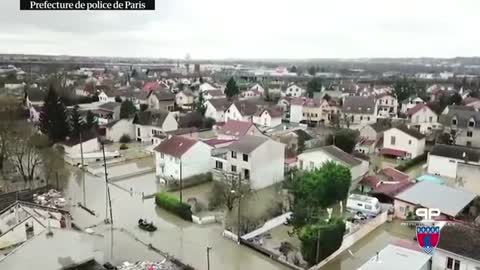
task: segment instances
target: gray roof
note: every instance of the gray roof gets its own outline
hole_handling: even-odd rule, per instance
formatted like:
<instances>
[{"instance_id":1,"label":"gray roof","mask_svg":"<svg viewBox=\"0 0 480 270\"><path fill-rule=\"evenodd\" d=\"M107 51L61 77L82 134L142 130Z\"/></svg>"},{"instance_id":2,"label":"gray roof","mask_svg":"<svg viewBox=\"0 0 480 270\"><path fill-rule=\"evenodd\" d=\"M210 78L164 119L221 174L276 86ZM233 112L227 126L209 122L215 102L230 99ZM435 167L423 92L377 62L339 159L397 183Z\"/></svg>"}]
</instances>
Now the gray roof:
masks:
<instances>
[{"instance_id":1,"label":"gray roof","mask_svg":"<svg viewBox=\"0 0 480 270\"><path fill-rule=\"evenodd\" d=\"M445 145L439 144L434 146L429 155L433 155L445 157L461 160L465 160L465 157L468 161L472 161L476 162L480 161L480 154L478 151L468 147L453 145Z\"/></svg>"},{"instance_id":2,"label":"gray roof","mask_svg":"<svg viewBox=\"0 0 480 270\"><path fill-rule=\"evenodd\" d=\"M423 252L418 251L390 244L380 251L378 255L378 261L375 256L368 261L359 268L357 269L366 270L386 270L384 269L393 270L419 269L423 266L430 260L431 256Z\"/></svg>"},{"instance_id":3,"label":"gray roof","mask_svg":"<svg viewBox=\"0 0 480 270\"><path fill-rule=\"evenodd\" d=\"M269 139L265 137L261 137L249 135L246 135L237 141L231 144L227 147L229 150L236 151L242 153L248 154L252 152L257 148L264 143Z\"/></svg>"},{"instance_id":4,"label":"gray roof","mask_svg":"<svg viewBox=\"0 0 480 270\"><path fill-rule=\"evenodd\" d=\"M466 191L426 181L422 181L414 185L396 196L397 199L414 204L417 204L427 208L438 208L442 213L455 218L471 201L475 199L476 195Z\"/></svg>"},{"instance_id":5,"label":"gray roof","mask_svg":"<svg viewBox=\"0 0 480 270\"><path fill-rule=\"evenodd\" d=\"M450 108L449 109L447 115L441 115L440 117L440 121L443 125L447 126L451 126L453 117L457 119L457 127L462 128L466 128L470 119L473 119L476 123L480 123L480 112L474 111L475 110L465 109L458 106ZM480 128L480 124L476 125L475 124L475 128Z\"/></svg>"},{"instance_id":6,"label":"gray roof","mask_svg":"<svg viewBox=\"0 0 480 270\"><path fill-rule=\"evenodd\" d=\"M164 122L167 117L169 113L168 111L156 110L152 110L150 109L142 112L138 112L135 117L133 123L135 124L144 125L148 125L153 126L162 127Z\"/></svg>"},{"instance_id":7,"label":"gray roof","mask_svg":"<svg viewBox=\"0 0 480 270\"><path fill-rule=\"evenodd\" d=\"M330 146L324 146L324 147L308 149L302 153L306 153L320 151L324 152L333 158L348 165L353 167L361 164L361 161L357 159L353 156L345 152L339 148L333 145L328 145Z\"/></svg>"},{"instance_id":8,"label":"gray roof","mask_svg":"<svg viewBox=\"0 0 480 270\"><path fill-rule=\"evenodd\" d=\"M208 100L217 111L224 111L230 104L230 102L225 98L221 98L217 99L212 99Z\"/></svg>"},{"instance_id":9,"label":"gray roof","mask_svg":"<svg viewBox=\"0 0 480 270\"><path fill-rule=\"evenodd\" d=\"M105 110L112 111L116 108L122 105L120 104L122 103L114 102L107 102L109 103L105 103L98 106L99 109Z\"/></svg>"},{"instance_id":10,"label":"gray roof","mask_svg":"<svg viewBox=\"0 0 480 270\"><path fill-rule=\"evenodd\" d=\"M345 113L353 113L370 114L374 114L375 106L375 101L374 97L353 96L350 96L346 97L343 103L342 111Z\"/></svg>"},{"instance_id":11,"label":"gray roof","mask_svg":"<svg viewBox=\"0 0 480 270\"><path fill-rule=\"evenodd\" d=\"M397 129L417 139L421 139L425 138L425 135L419 132L418 130L409 128L405 126L397 126L399 127L394 127Z\"/></svg>"},{"instance_id":12,"label":"gray roof","mask_svg":"<svg viewBox=\"0 0 480 270\"><path fill-rule=\"evenodd\" d=\"M452 253L479 261L480 261L480 228L469 227L457 224L453 224L453 226L444 226L441 231L441 235L440 240L438 244L438 248L445 250Z\"/></svg>"},{"instance_id":13,"label":"gray roof","mask_svg":"<svg viewBox=\"0 0 480 270\"><path fill-rule=\"evenodd\" d=\"M171 92L167 90L158 90L153 92L153 94L157 97L159 101L168 101L173 100L175 99L175 95Z\"/></svg>"}]
</instances>

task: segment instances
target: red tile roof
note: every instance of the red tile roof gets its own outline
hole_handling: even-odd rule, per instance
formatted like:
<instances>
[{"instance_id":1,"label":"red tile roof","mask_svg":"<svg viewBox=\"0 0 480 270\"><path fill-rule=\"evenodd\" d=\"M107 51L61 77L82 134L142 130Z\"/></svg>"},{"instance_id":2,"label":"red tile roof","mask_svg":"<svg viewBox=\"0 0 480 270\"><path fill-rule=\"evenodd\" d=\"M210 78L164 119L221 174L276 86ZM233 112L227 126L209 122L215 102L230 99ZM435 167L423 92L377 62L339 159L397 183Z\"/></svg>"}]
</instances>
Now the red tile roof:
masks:
<instances>
[{"instance_id":1,"label":"red tile roof","mask_svg":"<svg viewBox=\"0 0 480 270\"><path fill-rule=\"evenodd\" d=\"M473 97L468 97L463 100L464 105L467 105L475 102L480 101L480 99Z\"/></svg>"},{"instance_id":2,"label":"red tile roof","mask_svg":"<svg viewBox=\"0 0 480 270\"><path fill-rule=\"evenodd\" d=\"M153 91L159 90L160 88L160 86L158 82L148 82L144 84L143 89L143 90L148 92Z\"/></svg>"},{"instance_id":3,"label":"red tile roof","mask_svg":"<svg viewBox=\"0 0 480 270\"><path fill-rule=\"evenodd\" d=\"M365 177L361 180L361 183L372 188L371 194L383 194L393 198L396 195L412 185L414 184L410 180L409 176L393 168L388 167L381 170L377 175L373 175Z\"/></svg>"},{"instance_id":4,"label":"red tile roof","mask_svg":"<svg viewBox=\"0 0 480 270\"><path fill-rule=\"evenodd\" d=\"M220 133L227 135L229 135L241 137L247 135L248 130L254 125L250 122L233 120L228 120L223 126L220 131Z\"/></svg>"},{"instance_id":5,"label":"red tile roof","mask_svg":"<svg viewBox=\"0 0 480 270\"><path fill-rule=\"evenodd\" d=\"M399 157L403 157L406 156L407 153L405 151L399 150L389 148L385 148L381 149L381 155L387 155Z\"/></svg>"},{"instance_id":6,"label":"red tile roof","mask_svg":"<svg viewBox=\"0 0 480 270\"><path fill-rule=\"evenodd\" d=\"M426 104L417 104L416 106L407 111L407 115L410 116L411 116L418 112L424 108L426 108L432 111L433 112L430 107Z\"/></svg>"},{"instance_id":7,"label":"red tile roof","mask_svg":"<svg viewBox=\"0 0 480 270\"><path fill-rule=\"evenodd\" d=\"M198 142L195 140L180 136L174 136L169 139L162 141L158 146L154 148L155 151L172 156L179 158L189 150L189 149Z\"/></svg>"}]
</instances>

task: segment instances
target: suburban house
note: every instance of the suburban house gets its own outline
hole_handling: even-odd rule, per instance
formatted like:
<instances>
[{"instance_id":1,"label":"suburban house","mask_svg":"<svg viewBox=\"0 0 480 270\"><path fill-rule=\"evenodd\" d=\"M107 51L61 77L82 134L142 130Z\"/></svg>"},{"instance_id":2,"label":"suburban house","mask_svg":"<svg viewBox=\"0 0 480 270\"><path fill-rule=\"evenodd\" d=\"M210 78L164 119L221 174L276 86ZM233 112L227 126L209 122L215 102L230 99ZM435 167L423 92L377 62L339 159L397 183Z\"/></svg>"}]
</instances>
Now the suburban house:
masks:
<instances>
[{"instance_id":1,"label":"suburban house","mask_svg":"<svg viewBox=\"0 0 480 270\"><path fill-rule=\"evenodd\" d=\"M203 96L205 100L216 99L222 99L226 98L225 94L220 90L208 90L203 92Z\"/></svg>"},{"instance_id":2,"label":"suburban house","mask_svg":"<svg viewBox=\"0 0 480 270\"><path fill-rule=\"evenodd\" d=\"M177 93L175 96L175 101L178 106L184 109L192 109L194 104L195 99L194 95L192 91L188 89L187 89Z\"/></svg>"},{"instance_id":3,"label":"suburban house","mask_svg":"<svg viewBox=\"0 0 480 270\"><path fill-rule=\"evenodd\" d=\"M241 91L240 97L244 99L255 98L257 98L262 97L263 93L255 89L249 89L242 92Z\"/></svg>"},{"instance_id":4,"label":"suburban house","mask_svg":"<svg viewBox=\"0 0 480 270\"><path fill-rule=\"evenodd\" d=\"M437 184L429 181L422 181L412 186L400 193L395 198L394 205L395 217L402 219L404 219L408 216L410 212L414 212L416 208L420 207L429 208L438 208L441 213L440 219L451 219L455 218L464 212L469 210L469 206L476 197L477 195L463 190L454 188L444 185Z\"/></svg>"},{"instance_id":5,"label":"suburban house","mask_svg":"<svg viewBox=\"0 0 480 270\"><path fill-rule=\"evenodd\" d=\"M450 106L445 109L449 111L447 112L443 111L440 122L444 125L446 131L452 135L452 139L454 144L474 147L480 147L480 112L476 111L471 107L457 106Z\"/></svg>"},{"instance_id":6,"label":"suburban house","mask_svg":"<svg viewBox=\"0 0 480 270\"><path fill-rule=\"evenodd\" d=\"M480 232L478 228L472 226L462 225L455 223L453 224L448 224L441 229L441 236L438 245L433 254L432 261L432 269L459 270L475 270L480 269Z\"/></svg>"},{"instance_id":7,"label":"suburban house","mask_svg":"<svg viewBox=\"0 0 480 270\"><path fill-rule=\"evenodd\" d=\"M222 98L220 99L210 99L205 102L206 109L205 116L205 117L214 119L217 123L219 123L224 122L225 118L225 111L230 104L230 103L226 98Z\"/></svg>"},{"instance_id":8,"label":"suburban house","mask_svg":"<svg viewBox=\"0 0 480 270\"><path fill-rule=\"evenodd\" d=\"M258 108L258 107L255 103L246 101L235 101L230 104L227 108L224 113L224 121L226 122L230 120L248 121L252 121L253 116L257 112Z\"/></svg>"},{"instance_id":9,"label":"suburban house","mask_svg":"<svg viewBox=\"0 0 480 270\"><path fill-rule=\"evenodd\" d=\"M223 125L218 131L218 139L225 140L229 140L238 139L244 136L249 135L260 136L260 137L264 136L260 130L251 122L234 120L230 120Z\"/></svg>"},{"instance_id":10,"label":"suburban house","mask_svg":"<svg viewBox=\"0 0 480 270\"><path fill-rule=\"evenodd\" d=\"M199 90L202 92L214 90L218 90L218 89L214 87L210 84L206 82L203 83L199 85Z\"/></svg>"},{"instance_id":11,"label":"suburban house","mask_svg":"<svg viewBox=\"0 0 480 270\"><path fill-rule=\"evenodd\" d=\"M422 251L404 247L397 245L388 244L387 246L380 251L372 258L362 265L359 270L425 270L433 270L431 267L432 264L431 259L432 256ZM446 268L440 268L442 269L446 269ZM439 268L435 268L436 269L441 269Z\"/></svg>"},{"instance_id":12,"label":"suburban house","mask_svg":"<svg viewBox=\"0 0 480 270\"><path fill-rule=\"evenodd\" d=\"M148 109L148 110L142 112L138 112L135 116L133 121L135 132L135 141L141 142L154 143L154 136L159 135L166 132L176 130L178 129L178 123L173 114L173 113L166 111Z\"/></svg>"},{"instance_id":13,"label":"suburban house","mask_svg":"<svg viewBox=\"0 0 480 270\"><path fill-rule=\"evenodd\" d=\"M407 113L407 111L420 104L424 104L425 102L424 100L416 96L414 96L406 99L401 102L401 112L405 114Z\"/></svg>"},{"instance_id":14,"label":"suburban house","mask_svg":"<svg viewBox=\"0 0 480 270\"><path fill-rule=\"evenodd\" d=\"M377 198L380 202L392 204L396 195L412 185L414 185L409 175L390 167L387 167L382 169L374 175L370 175L363 178L360 182L359 188L358 188L360 192L368 194Z\"/></svg>"},{"instance_id":15,"label":"suburban house","mask_svg":"<svg viewBox=\"0 0 480 270\"><path fill-rule=\"evenodd\" d=\"M387 121L383 121L382 122L380 118L379 121L373 124L365 125L359 130L360 132L359 140L354 150L366 154L370 154L375 153L377 148L381 147L383 135L384 131L391 128L391 123Z\"/></svg>"},{"instance_id":16,"label":"suburban house","mask_svg":"<svg viewBox=\"0 0 480 270\"><path fill-rule=\"evenodd\" d=\"M397 98L391 94L387 93L377 95L376 99L377 111L379 117L388 117L397 116L398 102Z\"/></svg>"},{"instance_id":17,"label":"suburban house","mask_svg":"<svg viewBox=\"0 0 480 270\"><path fill-rule=\"evenodd\" d=\"M468 147L452 145L448 145L436 144L433 148L429 153L427 161L427 171L429 174L438 175L451 178L456 178L459 176L459 172L473 166L480 166L480 153L478 150Z\"/></svg>"},{"instance_id":18,"label":"suburban house","mask_svg":"<svg viewBox=\"0 0 480 270\"><path fill-rule=\"evenodd\" d=\"M151 109L168 111L172 111L174 109L175 99L175 95L169 91L167 90L160 90L156 91L151 91L147 99L148 108Z\"/></svg>"},{"instance_id":19,"label":"suburban house","mask_svg":"<svg viewBox=\"0 0 480 270\"><path fill-rule=\"evenodd\" d=\"M102 91L101 89L98 95L99 102L106 103L111 102L115 102L115 96L113 91L110 91L106 89L103 89Z\"/></svg>"},{"instance_id":20,"label":"suburban house","mask_svg":"<svg viewBox=\"0 0 480 270\"><path fill-rule=\"evenodd\" d=\"M384 132L383 146L380 152L383 155L387 156L391 156L399 158L414 158L424 153L425 149L425 136L416 130L403 126L395 127L389 129Z\"/></svg>"},{"instance_id":21,"label":"suburban house","mask_svg":"<svg viewBox=\"0 0 480 270\"><path fill-rule=\"evenodd\" d=\"M422 134L430 133L432 129L438 129L440 126L438 122L438 115L426 104L419 104L412 108L407 111L407 116L414 128L418 129Z\"/></svg>"},{"instance_id":22,"label":"suburban house","mask_svg":"<svg viewBox=\"0 0 480 270\"><path fill-rule=\"evenodd\" d=\"M328 101L324 99L314 99L303 97L296 98L291 98L287 106L289 106L289 116L290 122L294 123L298 123L302 122L316 124L328 124L331 120L333 115L339 113L340 109L333 101Z\"/></svg>"},{"instance_id":23,"label":"suburban house","mask_svg":"<svg viewBox=\"0 0 480 270\"><path fill-rule=\"evenodd\" d=\"M120 119L118 120L112 121L102 126L105 130L105 136L106 140L114 142L119 142L120 138L124 135L128 135L131 140L134 140L135 136L135 131L133 121L133 119Z\"/></svg>"},{"instance_id":24,"label":"suburban house","mask_svg":"<svg viewBox=\"0 0 480 270\"><path fill-rule=\"evenodd\" d=\"M274 127L281 124L282 122L283 111L279 108L263 108L261 109L260 109L254 114L252 118L252 122L258 125L269 127Z\"/></svg>"},{"instance_id":25,"label":"suburban house","mask_svg":"<svg viewBox=\"0 0 480 270\"><path fill-rule=\"evenodd\" d=\"M80 138L73 138L67 137L65 141L58 143L63 148L66 155L71 158L79 158L81 154L81 149L85 153L95 152L100 150L100 145L97 137L95 133L91 132L86 132L82 134L82 141L80 141Z\"/></svg>"},{"instance_id":26,"label":"suburban house","mask_svg":"<svg viewBox=\"0 0 480 270\"><path fill-rule=\"evenodd\" d=\"M219 148L212 151L212 157L214 164L213 175L215 180L220 181L230 181L237 182L240 176L240 181L247 185L254 190L258 190L283 181L284 177L285 149L285 145L265 137L246 135L241 138L237 141L232 143L224 148Z\"/></svg>"},{"instance_id":27,"label":"suburban house","mask_svg":"<svg viewBox=\"0 0 480 270\"><path fill-rule=\"evenodd\" d=\"M306 90L300 87L295 84L291 84L293 85L288 86L285 91L285 95L288 96L295 97L299 97L303 96L306 92Z\"/></svg>"},{"instance_id":28,"label":"suburban house","mask_svg":"<svg viewBox=\"0 0 480 270\"><path fill-rule=\"evenodd\" d=\"M345 166L350 169L352 178L352 184L353 190L360 180L368 173L369 167L369 162L359 159L345 152L339 148L333 145L323 147L308 149L302 152L298 157L298 165L297 167L301 170L312 170L320 167L327 162L332 161L341 165Z\"/></svg>"},{"instance_id":29,"label":"suburban house","mask_svg":"<svg viewBox=\"0 0 480 270\"><path fill-rule=\"evenodd\" d=\"M99 117L98 118L99 123L108 123L108 122L120 119L120 111L121 103L113 102L108 102L98 106L97 110L95 110L95 114Z\"/></svg>"},{"instance_id":30,"label":"suburban house","mask_svg":"<svg viewBox=\"0 0 480 270\"><path fill-rule=\"evenodd\" d=\"M159 145L154 148L155 156L156 172L156 176L166 181L174 181L187 178L192 176L209 172L211 169L211 164L210 157L212 147L204 142L180 136L175 136L162 141Z\"/></svg>"},{"instance_id":31,"label":"suburban house","mask_svg":"<svg viewBox=\"0 0 480 270\"><path fill-rule=\"evenodd\" d=\"M374 123L377 121L377 110L376 105L375 98L370 96L369 97L355 96L349 96L345 98L343 104L342 111L345 116L346 120L350 122L351 125L357 125L362 126Z\"/></svg>"},{"instance_id":32,"label":"suburban house","mask_svg":"<svg viewBox=\"0 0 480 270\"><path fill-rule=\"evenodd\" d=\"M259 95L263 95L265 92L265 88L261 85L258 83L255 84L251 87L248 89L251 91L255 91L259 93L261 94Z\"/></svg>"}]
</instances>

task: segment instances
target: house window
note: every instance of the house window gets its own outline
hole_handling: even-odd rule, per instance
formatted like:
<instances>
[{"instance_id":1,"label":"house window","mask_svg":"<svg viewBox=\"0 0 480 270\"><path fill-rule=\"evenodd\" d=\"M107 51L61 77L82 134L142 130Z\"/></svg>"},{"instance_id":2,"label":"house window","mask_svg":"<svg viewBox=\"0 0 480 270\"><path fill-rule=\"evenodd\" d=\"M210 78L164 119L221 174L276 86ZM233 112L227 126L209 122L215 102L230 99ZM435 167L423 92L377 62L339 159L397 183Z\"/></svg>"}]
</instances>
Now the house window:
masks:
<instances>
[{"instance_id":1,"label":"house window","mask_svg":"<svg viewBox=\"0 0 480 270\"><path fill-rule=\"evenodd\" d=\"M223 163L219 161L216 161L216 163L215 168L221 170L223 169Z\"/></svg>"},{"instance_id":2,"label":"house window","mask_svg":"<svg viewBox=\"0 0 480 270\"><path fill-rule=\"evenodd\" d=\"M391 140L390 144L393 145L395 145L396 141L396 137L395 136L391 136Z\"/></svg>"},{"instance_id":3,"label":"house window","mask_svg":"<svg viewBox=\"0 0 480 270\"><path fill-rule=\"evenodd\" d=\"M231 168L231 172L236 172L237 171L237 167L234 165L232 165Z\"/></svg>"},{"instance_id":4,"label":"house window","mask_svg":"<svg viewBox=\"0 0 480 270\"><path fill-rule=\"evenodd\" d=\"M457 120L456 119L452 119L452 125L457 125Z\"/></svg>"},{"instance_id":5,"label":"house window","mask_svg":"<svg viewBox=\"0 0 480 270\"><path fill-rule=\"evenodd\" d=\"M409 139L408 144L411 145L412 143L411 139L410 141Z\"/></svg>"},{"instance_id":6,"label":"house window","mask_svg":"<svg viewBox=\"0 0 480 270\"><path fill-rule=\"evenodd\" d=\"M360 116L360 121L364 120L363 119L363 116Z\"/></svg>"},{"instance_id":7,"label":"house window","mask_svg":"<svg viewBox=\"0 0 480 270\"><path fill-rule=\"evenodd\" d=\"M429 118L429 122L432 123L433 121L433 117L431 115Z\"/></svg>"},{"instance_id":8,"label":"house window","mask_svg":"<svg viewBox=\"0 0 480 270\"><path fill-rule=\"evenodd\" d=\"M248 155L247 154L243 154L243 161L248 162Z\"/></svg>"},{"instance_id":9,"label":"house window","mask_svg":"<svg viewBox=\"0 0 480 270\"><path fill-rule=\"evenodd\" d=\"M161 153L161 159L164 159L164 155L165 154Z\"/></svg>"},{"instance_id":10,"label":"house window","mask_svg":"<svg viewBox=\"0 0 480 270\"><path fill-rule=\"evenodd\" d=\"M472 120L470 120L468 125L470 126L468 127L474 127L475 126L475 122Z\"/></svg>"},{"instance_id":11,"label":"house window","mask_svg":"<svg viewBox=\"0 0 480 270\"><path fill-rule=\"evenodd\" d=\"M310 165L310 169L314 169L314 162L312 161L308 164Z\"/></svg>"},{"instance_id":12,"label":"house window","mask_svg":"<svg viewBox=\"0 0 480 270\"><path fill-rule=\"evenodd\" d=\"M471 131L467 131L467 137L472 137L473 136L473 132Z\"/></svg>"},{"instance_id":13,"label":"house window","mask_svg":"<svg viewBox=\"0 0 480 270\"><path fill-rule=\"evenodd\" d=\"M237 158L237 153L234 151L231 152L231 157L235 159Z\"/></svg>"},{"instance_id":14,"label":"house window","mask_svg":"<svg viewBox=\"0 0 480 270\"><path fill-rule=\"evenodd\" d=\"M367 120L370 121L370 117L368 115Z\"/></svg>"},{"instance_id":15,"label":"house window","mask_svg":"<svg viewBox=\"0 0 480 270\"><path fill-rule=\"evenodd\" d=\"M472 145L471 141L467 141L466 144L466 146L471 147Z\"/></svg>"},{"instance_id":16,"label":"house window","mask_svg":"<svg viewBox=\"0 0 480 270\"><path fill-rule=\"evenodd\" d=\"M250 173L248 169L245 169L244 172L244 178L245 180L249 180L250 178Z\"/></svg>"},{"instance_id":17,"label":"house window","mask_svg":"<svg viewBox=\"0 0 480 270\"><path fill-rule=\"evenodd\" d=\"M451 270L459 270L460 268L460 261L452 258L451 257L447 257L447 262L446 269Z\"/></svg>"},{"instance_id":18,"label":"house window","mask_svg":"<svg viewBox=\"0 0 480 270\"><path fill-rule=\"evenodd\" d=\"M137 128L137 136L140 137L141 135L141 133L140 128Z\"/></svg>"}]
</instances>

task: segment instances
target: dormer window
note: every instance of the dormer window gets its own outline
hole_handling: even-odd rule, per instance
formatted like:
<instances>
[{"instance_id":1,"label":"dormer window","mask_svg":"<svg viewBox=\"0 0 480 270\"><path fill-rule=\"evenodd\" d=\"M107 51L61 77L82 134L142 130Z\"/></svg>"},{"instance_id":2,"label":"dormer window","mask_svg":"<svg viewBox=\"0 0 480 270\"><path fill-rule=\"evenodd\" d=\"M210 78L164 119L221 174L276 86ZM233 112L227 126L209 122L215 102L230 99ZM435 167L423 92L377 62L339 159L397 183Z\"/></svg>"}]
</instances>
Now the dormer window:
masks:
<instances>
[{"instance_id":1,"label":"dormer window","mask_svg":"<svg viewBox=\"0 0 480 270\"><path fill-rule=\"evenodd\" d=\"M475 127L475 121L472 119L470 119L468 125L470 127Z\"/></svg>"},{"instance_id":2,"label":"dormer window","mask_svg":"<svg viewBox=\"0 0 480 270\"><path fill-rule=\"evenodd\" d=\"M452 119L452 125L457 125L457 119Z\"/></svg>"}]
</instances>

